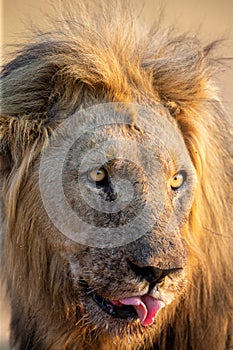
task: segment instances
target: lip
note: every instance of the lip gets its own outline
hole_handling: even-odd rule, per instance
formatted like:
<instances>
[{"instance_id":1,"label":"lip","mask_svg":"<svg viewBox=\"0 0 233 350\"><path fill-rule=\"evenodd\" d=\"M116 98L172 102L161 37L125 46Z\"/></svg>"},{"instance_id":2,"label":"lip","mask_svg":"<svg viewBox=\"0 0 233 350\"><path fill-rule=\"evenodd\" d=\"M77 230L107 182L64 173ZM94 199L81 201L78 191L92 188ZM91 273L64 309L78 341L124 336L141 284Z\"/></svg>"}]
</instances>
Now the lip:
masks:
<instances>
[{"instance_id":1,"label":"lip","mask_svg":"<svg viewBox=\"0 0 233 350\"><path fill-rule=\"evenodd\" d=\"M101 309L111 316L117 318L132 320L138 318L138 316L133 306L129 305L115 306L110 300L106 298L104 298L95 293L92 293L92 298L97 304Z\"/></svg>"},{"instance_id":2,"label":"lip","mask_svg":"<svg viewBox=\"0 0 233 350\"><path fill-rule=\"evenodd\" d=\"M133 320L138 318L137 312L135 310L133 306L129 305L125 305L117 306L112 303L109 299L103 297L92 291L92 290L84 280L83 281L82 279L81 284L84 289L85 293L88 297L91 297L94 302L105 312L109 315L115 318L118 318L128 320Z\"/></svg>"}]
</instances>

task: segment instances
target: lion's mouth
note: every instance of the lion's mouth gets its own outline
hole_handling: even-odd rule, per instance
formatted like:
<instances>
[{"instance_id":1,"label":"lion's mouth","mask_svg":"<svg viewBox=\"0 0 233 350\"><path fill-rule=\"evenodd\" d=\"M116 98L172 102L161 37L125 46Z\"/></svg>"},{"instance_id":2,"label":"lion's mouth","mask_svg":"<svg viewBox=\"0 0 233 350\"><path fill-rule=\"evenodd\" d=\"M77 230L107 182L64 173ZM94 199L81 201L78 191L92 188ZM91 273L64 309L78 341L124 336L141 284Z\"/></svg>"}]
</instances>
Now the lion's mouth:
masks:
<instances>
[{"instance_id":1,"label":"lion's mouth","mask_svg":"<svg viewBox=\"0 0 233 350\"><path fill-rule=\"evenodd\" d=\"M92 293L92 299L99 305L101 309L110 315L117 318L128 319L128 320L132 319L136 319L138 316L136 311L132 305L126 305L118 306L113 304L113 302L106 298L104 298L99 295L95 293Z\"/></svg>"},{"instance_id":2,"label":"lion's mouth","mask_svg":"<svg viewBox=\"0 0 233 350\"><path fill-rule=\"evenodd\" d=\"M159 310L165 306L165 304L163 301L156 299L151 296L147 294L142 296L134 296L117 300L112 300L104 298L91 290L88 286L86 282L82 281L82 285L85 286L85 290L86 294L92 298L99 307L108 314L113 317L122 319L131 320L139 318L140 322L143 326L148 326L152 324Z\"/></svg>"}]
</instances>

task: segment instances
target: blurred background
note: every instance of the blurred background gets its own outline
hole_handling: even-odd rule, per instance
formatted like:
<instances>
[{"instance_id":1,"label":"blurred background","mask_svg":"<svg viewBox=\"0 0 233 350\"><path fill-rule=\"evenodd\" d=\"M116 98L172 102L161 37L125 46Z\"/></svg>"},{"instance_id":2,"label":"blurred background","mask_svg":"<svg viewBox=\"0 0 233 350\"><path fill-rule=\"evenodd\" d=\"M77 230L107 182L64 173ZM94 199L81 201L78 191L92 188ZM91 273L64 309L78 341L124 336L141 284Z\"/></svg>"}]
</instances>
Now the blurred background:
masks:
<instances>
[{"instance_id":1,"label":"blurred background","mask_svg":"<svg viewBox=\"0 0 233 350\"><path fill-rule=\"evenodd\" d=\"M141 16L144 22L152 23L154 19L158 17L159 10L162 5L163 11L163 25L175 25L179 32L185 31L198 36L205 43L221 38L228 39L222 46L221 53L226 57L233 57L233 0L167 0L163 1L151 0L132 0L131 2L137 8L142 11ZM65 0L2 0L0 8L0 17L1 65L7 61L8 55L12 50L11 44L16 44L22 42L27 35L27 29L31 23L38 25L46 30L46 26L45 13L52 13L54 8L64 4ZM220 71L216 80L220 88L222 102L230 115L233 116L233 62L227 64L225 72ZM0 287L0 350L5 350L9 349L7 344L8 336L9 314L7 302L4 296L4 289L2 285ZM78 0L72 2L74 7Z\"/></svg>"}]
</instances>

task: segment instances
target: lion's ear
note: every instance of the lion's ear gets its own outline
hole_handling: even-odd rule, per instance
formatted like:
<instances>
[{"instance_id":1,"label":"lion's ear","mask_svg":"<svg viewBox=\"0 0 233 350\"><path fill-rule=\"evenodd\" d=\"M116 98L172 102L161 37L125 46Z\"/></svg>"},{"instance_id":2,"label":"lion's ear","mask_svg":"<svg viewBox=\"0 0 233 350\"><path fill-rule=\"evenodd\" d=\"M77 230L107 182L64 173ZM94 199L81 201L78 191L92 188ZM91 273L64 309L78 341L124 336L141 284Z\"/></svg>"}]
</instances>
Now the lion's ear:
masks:
<instances>
[{"instance_id":1,"label":"lion's ear","mask_svg":"<svg viewBox=\"0 0 233 350\"><path fill-rule=\"evenodd\" d=\"M151 60L146 62L144 66L150 66L150 69L152 69L153 83L155 89L158 93L165 106L168 107L172 115L176 115L185 110L193 110L198 107L201 103L209 98L209 79L213 73L216 60L213 59L212 54L217 43L215 42L204 48L201 47L200 43L192 38L187 38L182 36L174 39L169 40L157 50L156 56Z\"/></svg>"},{"instance_id":2,"label":"lion's ear","mask_svg":"<svg viewBox=\"0 0 233 350\"><path fill-rule=\"evenodd\" d=\"M1 76L1 95L2 99L1 108L1 114L20 118L23 116L28 116L32 119L46 120L47 123L52 123L60 114L62 119L65 114L70 114L75 110L80 102L79 99L82 94L84 83L86 76L82 67L79 67L78 54L71 45L54 41L34 44L22 49L21 53L17 57L4 67Z\"/></svg>"},{"instance_id":3,"label":"lion's ear","mask_svg":"<svg viewBox=\"0 0 233 350\"><path fill-rule=\"evenodd\" d=\"M71 98L66 89L70 88L69 83L74 85L72 92L78 94L75 88L78 84L70 82L68 75L64 66L65 62L64 57L65 53L57 48L56 43L49 43L46 45L42 43L32 45L22 49L19 55L4 67L1 73L1 105L0 128L0 152L1 172L9 172L13 165L21 162L25 153L26 149L30 149L42 139L46 139L46 135L56 122L57 116L57 110L62 115L71 111L67 108L73 109L76 100Z\"/></svg>"},{"instance_id":4,"label":"lion's ear","mask_svg":"<svg viewBox=\"0 0 233 350\"><path fill-rule=\"evenodd\" d=\"M48 117L49 104L50 96L52 92L52 76L55 71L52 65L41 60L41 53L39 47L35 46L33 49L27 48L23 49L21 53L13 60L4 67L1 73L1 105L0 128L0 151L1 173L9 173L13 166L19 164L22 160L24 152L27 146L31 142L34 135L33 129Z\"/></svg>"},{"instance_id":5,"label":"lion's ear","mask_svg":"<svg viewBox=\"0 0 233 350\"><path fill-rule=\"evenodd\" d=\"M25 48L22 53L4 67L1 76L1 115L6 116L10 116L19 118L26 115L37 117L38 115L42 116L48 110L48 106L53 87L52 81L52 77L55 72L54 67L45 61L42 61L41 56L43 52L39 53L39 48L35 46L32 48Z\"/></svg>"}]
</instances>

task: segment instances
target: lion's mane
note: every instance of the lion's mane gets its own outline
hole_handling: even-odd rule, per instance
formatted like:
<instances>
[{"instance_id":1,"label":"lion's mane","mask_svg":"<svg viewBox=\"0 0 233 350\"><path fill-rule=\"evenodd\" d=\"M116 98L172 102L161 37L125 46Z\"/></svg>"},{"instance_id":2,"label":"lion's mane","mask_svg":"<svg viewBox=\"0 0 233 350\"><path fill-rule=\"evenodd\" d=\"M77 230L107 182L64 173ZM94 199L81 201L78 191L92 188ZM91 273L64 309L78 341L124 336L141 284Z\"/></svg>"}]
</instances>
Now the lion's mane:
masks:
<instances>
[{"instance_id":1,"label":"lion's mane","mask_svg":"<svg viewBox=\"0 0 233 350\"><path fill-rule=\"evenodd\" d=\"M55 28L46 34L38 33L36 41L27 45L3 68L1 78L1 106L0 129L2 265L2 269L12 307L11 336L12 344L18 349L84 349L111 348L111 341L97 332L97 338L93 340L91 331L76 324L75 306L78 302L72 293L71 280L65 260L63 267L57 256L51 253L55 249L50 247L46 236L50 234L50 228L45 226L43 235L36 219L39 200L31 185L38 180L34 170L34 165L47 145L55 127L66 117L76 110L104 101L134 102L147 105L154 99L165 107L177 122L198 175L198 183L195 197L184 238L188 252L188 282L185 296L179 304L167 309L166 322L159 334L151 334L151 339L146 339L144 345L148 350L154 340L155 349L230 349L233 345L233 274L232 205L232 153L231 124L223 109L212 79L221 64L221 59L215 57L216 42L202 48L198 40L185 35L177 36L171 31L162 32L158 25L149 31L138 29L128 10L119 6L110 13L105 7L98 12L79 7L76 19L71 14L69 20L58 21ZM120 350L123 343L119 336L112 347ZM22 205L21 201L26 196L31 205ZM134 348L133 340L127 349Z\"/></svg>"}]
</instances>

